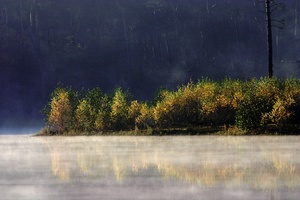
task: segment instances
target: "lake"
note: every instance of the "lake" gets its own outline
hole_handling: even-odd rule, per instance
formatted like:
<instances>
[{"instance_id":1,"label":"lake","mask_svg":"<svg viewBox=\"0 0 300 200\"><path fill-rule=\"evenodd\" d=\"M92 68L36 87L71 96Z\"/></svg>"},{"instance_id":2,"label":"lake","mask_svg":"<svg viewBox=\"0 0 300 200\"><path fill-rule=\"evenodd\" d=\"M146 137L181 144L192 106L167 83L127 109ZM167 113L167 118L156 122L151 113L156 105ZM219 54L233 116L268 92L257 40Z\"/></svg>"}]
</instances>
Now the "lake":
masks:
<instances>
[{"instance_id":1,"label":"lake","mask_svg":"<svg viewBox=\"0 0 300 200\"><path fill-rule=\"evenodd\" d=\"M229 199L249 199L273 200L282 199L295 200L300 198L300 137L294 136L255 136L235 137L213 136L175 136L153 137L94 136L86 137L82 136L74 137L33 137L29 135L0 135L0 200L74 200L127 199L134 200L155 199L159 200L176 199Z\"/></svg>"}]
</instances>

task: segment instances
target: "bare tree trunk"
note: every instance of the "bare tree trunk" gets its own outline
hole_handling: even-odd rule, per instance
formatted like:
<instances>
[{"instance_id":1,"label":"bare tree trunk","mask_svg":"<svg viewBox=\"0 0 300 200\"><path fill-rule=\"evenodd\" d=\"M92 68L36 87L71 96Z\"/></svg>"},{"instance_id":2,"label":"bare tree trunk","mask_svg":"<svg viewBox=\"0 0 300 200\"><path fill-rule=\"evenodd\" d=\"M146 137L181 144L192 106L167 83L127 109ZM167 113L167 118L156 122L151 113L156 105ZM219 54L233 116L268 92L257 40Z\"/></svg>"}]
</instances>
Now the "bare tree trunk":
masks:
<instances>
[{"instance_id":1,"label":"bare tree trunk","mask_svg":"<svg viewBox=\"0 0 300 200\"><path fill-rule=\"evenodd\" d=\"M298 0L295 0L295 27L294 31L295 43L296 44L295 49L296 54L295 58L296 56L296 61L298 64L299 66L300 56L300 38L298 32L299 25L298 16Z\"/></svg>"},{"instance_id":2,"label":"bare tree trunk","mask_svg":"<svg viewBox=\"0 0 300 200\"><path fill-rule=\"evenodd\" d=\"M298 9L297 11L298 3L297 4L298 0L295 0L295 27L294 34L297 39L297 35L298 21Z\"/></svg>"},{"instance_id":3,"label":"bare tree trunk","mask_svg":"<svg viewBox=\"0 0 300 200\"><path fill-rule=\"evenodd\" d=\"M206 7L207 13L209 17L210 19L211 17L211 13L209 4L208 0L206 2Z\"/></svg>"},{"instance_id":4,"label":"bare tree trunk","mask_svg":"<svg viewBox=\"0 0 300 200\"><path fill-rule=\"evenodd\" d=\"M266 17L267 27L267 42L268 60L268 72L269 78L272 78L273 76L273 53L272 36L272 26L271 11L270 6L271 0L265 0Z\"/></svg>"},{"instance_id":5,"label":"bare tree trunk","mask_svg":"<svg viewBox=\"0 0 300 200\"><path fill-rule=\"evenodd\" d=\"M32 0L30 12L30 26L34 29L32 30L36 30L36 23L37 21L36 16L37 18L36 13L36 6L37 8L36 0Z\"/></svg>"},{"instance_id":6,"label":"bare tree trunk","mask_svg":"<svg viewBox=\"0 0 300 200\"><path fill-rule=\"evenodd\" d=\"M20 24L20 28L21 32L20 30L21 46L22 50L24 51L25 47L25 43L24 28L23 9L23 0L20 0L19 5L19 10Z\"/></svg>"},{"instance_id":7,"label":"bare tree trunk","mask_svg":"<svg viewBox=\"0 0 300 200\"><path fill-rule=\"evenodd\" d=\"M1 16L2 22L3 24L7 24L8 22L7 9L5 4L2 0L1 2L1 9L0 7L1 11Z\"/></svg>"},{"instance_id":8,"label":"bare tree trunk","mask_svg":"<svg viewBox=\"0 0 300 200\"><path fill-rule=\"evenodd\" d=\"M38 33L38 22L37 5L37 0L32 0L31 4L30 15L29 15L31 31L31 40L35 49L36 52L39 57L40 55L40 51L41 51L40 47L40 43Z\"/></svg>"}]
</instances>

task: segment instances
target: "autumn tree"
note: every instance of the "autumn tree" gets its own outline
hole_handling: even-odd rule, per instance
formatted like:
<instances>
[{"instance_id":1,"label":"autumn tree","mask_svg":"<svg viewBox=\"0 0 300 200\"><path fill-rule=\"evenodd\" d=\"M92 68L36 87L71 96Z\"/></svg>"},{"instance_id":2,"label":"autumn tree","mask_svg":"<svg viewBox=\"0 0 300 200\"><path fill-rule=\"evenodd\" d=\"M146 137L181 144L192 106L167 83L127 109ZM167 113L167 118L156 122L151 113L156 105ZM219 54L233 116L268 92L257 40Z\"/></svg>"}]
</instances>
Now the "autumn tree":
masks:
<instances>
[{"instance_id":1,"label":"autumn tree","mask_svg":"<svg viewBox=\"0 0 300 200\"><path fill-rule=\"evenodd\" d=\"M78 103L77 98L77 93L70 88L65 88L57 87L53 92L51 95L51 101L50 101L48 106L46 107L44 111L45 113L48 117L48 122L52 131L56 131L60 133L68 131L72 129L74 129L74 119L75 109L73 108L76 108Z\"/></svg>"},{"instance_id":2,"label":"autumn tree","mask_svg":"<svg viewBox=\"0 0 300 200\"><path fill-rule=\"evenodd\" d=\"M122 91L121 88L116 88L115 93L113 97L111 108L111 114L112 128L115 130L120 130L124 129L127 125L128 119L127 121L128 109L128 97L129 97L128 93Z\"/></svg>"}]
</instances>

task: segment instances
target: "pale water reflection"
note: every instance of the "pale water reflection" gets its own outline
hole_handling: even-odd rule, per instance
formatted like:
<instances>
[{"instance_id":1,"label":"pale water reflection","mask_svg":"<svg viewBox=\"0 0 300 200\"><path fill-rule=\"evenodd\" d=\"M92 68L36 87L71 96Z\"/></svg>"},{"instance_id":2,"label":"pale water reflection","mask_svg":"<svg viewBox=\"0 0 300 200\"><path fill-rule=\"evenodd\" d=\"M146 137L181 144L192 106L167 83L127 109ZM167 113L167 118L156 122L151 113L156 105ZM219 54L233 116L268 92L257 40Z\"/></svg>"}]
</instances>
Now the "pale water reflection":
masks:
<instances>
[{"instance_id":1,"label":"pale water reflection","mask_svg":"<svg viewBox=\"0 0 300 200\"><path fill-rule=\"evenodd\" d=\"M0 136L0 200L39 200L62 199L67 200L120 199L270 199L300 199L300 137L293 136L267 137L262 136L258 137L185 136L169 137L41 137L18 136L8 135L10 136Z\"/></svg>"}]
</instances>

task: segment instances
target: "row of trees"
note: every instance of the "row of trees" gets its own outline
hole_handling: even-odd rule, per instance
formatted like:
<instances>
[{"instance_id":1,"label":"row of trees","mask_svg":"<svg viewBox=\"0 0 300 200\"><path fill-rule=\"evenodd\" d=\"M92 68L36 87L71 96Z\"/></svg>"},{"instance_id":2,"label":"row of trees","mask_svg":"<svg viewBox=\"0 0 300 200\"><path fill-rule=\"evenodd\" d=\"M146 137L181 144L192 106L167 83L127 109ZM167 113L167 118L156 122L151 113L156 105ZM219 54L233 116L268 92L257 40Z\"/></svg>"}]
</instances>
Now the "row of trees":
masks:
<instances>
[{"instance_id":1,"label":"row of trees","mask_svg":"<svg viewBox=\"0 0 300 200\"><path fill-rule=\"evenodd\" d=\"M281 80L274 78L272 79L267 78L263 79L254 79L243 82L238 80L226 79L219 83L207 79L203 79L195 83L184 85L173 91L163 89L153 103L140 102L133 100L132 96L118 88L112 96L106 95L98 88L86 91L76 92L70 88L59 87L53 92L51 100L46 109L47 121L47 127L46 131L63 133L71 131L79 132L86 131L90 132L92 131L101 132L127 130L139 130L152 129L161 130L177 128L181 129L186 127L211 126L213 127L226 125L226 127L235 126L243 130L259 130L270 129L280 131L296 128L299 124L300 116L300 79L294 79Z\"/></svg>"}]
</instances>

